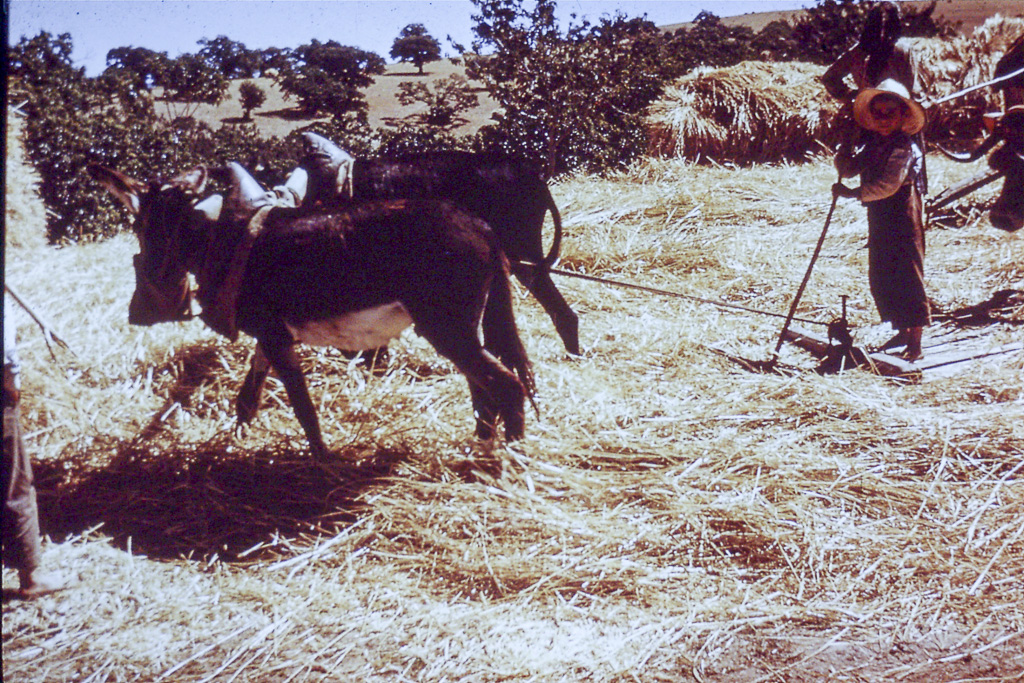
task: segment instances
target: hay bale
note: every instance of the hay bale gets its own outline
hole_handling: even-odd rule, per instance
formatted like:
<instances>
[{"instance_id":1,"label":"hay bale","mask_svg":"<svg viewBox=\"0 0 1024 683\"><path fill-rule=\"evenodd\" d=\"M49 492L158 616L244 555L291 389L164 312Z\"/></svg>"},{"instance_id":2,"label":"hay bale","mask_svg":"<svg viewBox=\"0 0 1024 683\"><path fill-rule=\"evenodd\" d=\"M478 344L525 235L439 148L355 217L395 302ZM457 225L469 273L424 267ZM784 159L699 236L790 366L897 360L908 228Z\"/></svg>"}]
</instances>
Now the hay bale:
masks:
<instances>
[{"instance_id":1,"label":"hay bale","mask_svg":"<svg viewBox=\"0 0 1024 683\"><path fill-rule=\"evenodd\" d=\"M957 36L948 39L932 38L919 38L911 39L919 63L918 82L919 97L926 101L934 101L989 80L993 77L995 66L1012 42L1024 32L1024 19L993 15L968 36ZM931 140L971 140L983 134L982 115L986 112L1001 109L1001 102L993 88L984 88L967 95L929 108L929 122L926 134Z\"/></svg>"},{"instance_id":2,"label":"hay bale","mask_svg":"<svg viewBox=\"0 0 1024 683\"><path fill-rule=\"evenodd\" d=\"M45 207L38 193L39 176L26 158L22 137L24 121L23 115L9 107L7 111L7 157L4 165L6 174L5 203L5 241L8 248L40 247L46 245L46 218Z\"/></svg>"},{"instance_id":3,"label":"hay bale","mask_svg":"<svg viewBox=\"0 0 1024 683\"><path fill-rule=\"evenodd\" d=\"M780 63L745 62L729 68L699 68L676 81L648 111L648 153L652 156L744 163L803 160L835 142L831 126L839 104L830 98L819 81L825 67L799 62ZM927 38L910 39L919 65L918 97L932 102L957 91L990 80L996 63L1014 39L1024 32L1024 19L995 15L969 35L949 39ZM981 115L1002 106L992 88L986 88L929 109L928 138L933 140L972 139L983 133Z\"/></svg>"},{"instance_id":4,"label":"hay bale","mask_svg":"<svg viewBox=\"0 0 1024 683\"><path fill-rule=\"evenodd\" d=\"M729 68L700 68L677 80L650 109L648 131L649 153L654 156L748 163L801 160L821 149L837 105L831 101L819 81L824 67L799 62L783 63L745 62Z\"/></svg>"}]
</instances>

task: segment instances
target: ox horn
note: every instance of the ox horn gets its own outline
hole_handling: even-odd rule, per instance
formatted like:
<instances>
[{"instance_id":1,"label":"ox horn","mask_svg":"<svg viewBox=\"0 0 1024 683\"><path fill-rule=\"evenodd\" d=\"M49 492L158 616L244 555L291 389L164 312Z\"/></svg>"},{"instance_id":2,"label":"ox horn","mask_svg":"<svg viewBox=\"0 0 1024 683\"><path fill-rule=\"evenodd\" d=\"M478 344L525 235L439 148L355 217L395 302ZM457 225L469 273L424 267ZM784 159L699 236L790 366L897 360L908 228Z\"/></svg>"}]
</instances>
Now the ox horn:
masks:
<instances>
[{"instance_id":1,"label":"ox horn","mask_svg":"<svg viewBox=\"0 0 1024 683\"><path fill-rule=\"evenodd\" d=\"M303 134L306 144L306 153L310 155L325 156L332 160L350 156L330 140L318 134L311 132L304 132Z\"/></svg>"},{"instance_id":2,"label":"ox horn","mask_svg":"<svg viewBox=\"0 0 1024 683\"><path fill-rule=\"evenodd\" d=\"M239 164L235 162L229 162L228 169L231 180L231 186L223 204L223 211L230 220L247 220L260 208L269 204L273 203L272 195L263 189L259 182L255 179Z\"/></svg>"},{"instance_id":3,"label":"ox horn","mask_svg":"<svg viewBox=\"0 0 1024 683\"><path fill-rule=\"evenodd\" d=\"M164 184L160 190L164 190L174 187L186 192L196 195L202 194L205 190L208 180L208 173L205 166L197 166L197 167L182 173Z\"/></svg>"},{"instance_id":4,"label":"ox horn","mask_svg":"<svg viewBox=\"0 0 1024 683\"><path fill-rule=\"evenodd\" d=\"M203 214L210 222L216 222L219 218L221 214L223 206L223 197L218 194L214 194L194 205L193 209Z\"/></svg>"}]
</instances>

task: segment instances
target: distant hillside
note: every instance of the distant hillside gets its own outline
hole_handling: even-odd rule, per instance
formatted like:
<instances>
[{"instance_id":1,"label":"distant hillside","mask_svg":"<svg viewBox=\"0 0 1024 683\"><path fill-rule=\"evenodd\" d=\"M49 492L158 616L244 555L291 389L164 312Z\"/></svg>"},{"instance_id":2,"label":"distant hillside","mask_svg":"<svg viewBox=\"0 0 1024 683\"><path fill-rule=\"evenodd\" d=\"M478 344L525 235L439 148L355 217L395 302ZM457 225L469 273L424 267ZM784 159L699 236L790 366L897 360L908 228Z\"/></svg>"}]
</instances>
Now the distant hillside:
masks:
<instances>
[{"instance_id":1,"label":"distant hillside","mask_svg":"<svg viewBox=\"0 0 1024 683\"><path fill-rule=\"evenodd\" d=\"M996 14L1012 17L1024 16L1024 4L1018 0L938 0L936 14L954 22L960 22L960 31L969 32L984 22L987 18ZM804 12L803 10L764 12L752 13L722 18L723 23L730 26L748 26L756 32L773 21L782 19L789 20ZM902 5L919 9L930 4L931 0L906 0ZM692 26L691 21L660 27L669 32Z\"/></svg>"},{"instance_id":2,"label":"distant hillside","mask_svg":"<svg viewBox=\"0 0 1024 683\"><path fill-rule=\"evenodd\" d=\"M401 106L395 96L400 83L407 81L431 82L455 74L464 75L465 67L454 65L448 58L425 66L424 74L420 76L410 64L387 65L385 74L375 77L375 83L364 91L369 107L369 118L372 128L380 127L390 120L399 120L416 112L424 105ZM265 103L253 112L252 118L262 135L283 137L293 130L308 125L314 120L297 111L295 100L288 100L270 78L251 79L268 94ZM224 124L240 123L243 112L239 98L239 88L243 80L231 81L228 94L219 105L199 105L194 114L195 118L217 128ZM488 122L498 107L479 83L471 83L476 89L481 105L467 113L468 122L456 130L457 134L472 133ZM185 104L160 101L156 110L170 117L180 115L185 109Z\"/></svg>"},{"instance_id":3,"label":"distant hillside","mask_svg":"<svg viewBox=\"0 0 1024 683\"><path fill-rule=\"evenodd\" d=\"M390 120L397 120L415 113L422 105L401 107L395 97L399 84L405 81L431 81L455 74L465 75L464 67L445 59L425 66L425 73L420 76L410 64L391 64L365 92L369 107L370 124L376 129ZM253 112L253 118L262 135L283 137L293 130L307 125L314 120L303 116L296 108L294 101L286 100L283 94L268 77L253 79L268 95L263 106ZM948 19L961 22L961 31L969 32L996 13L1005 16L1024 16L1024 4L1017 0L939 0L937 12ZM215 128L240 121L242 114L238 91L241 81L233 81L226 99L218 106L200 105L194 115ZM481 105L467 114L468 122L457 130L456 134L471 134L490 121L493 113L499 108L478 82L474 83ZM757 31L772 21L793 18L805 10L781 12L762 12L722 18L727 25L746 25ZM186 107L182 104L160 102L158 109L168 116L178 116ZM692 24L680 23L661 27L667 31L672 31ZM926 6L929 0L909 0L907 5Z\"/></svg>"}]
</instances>

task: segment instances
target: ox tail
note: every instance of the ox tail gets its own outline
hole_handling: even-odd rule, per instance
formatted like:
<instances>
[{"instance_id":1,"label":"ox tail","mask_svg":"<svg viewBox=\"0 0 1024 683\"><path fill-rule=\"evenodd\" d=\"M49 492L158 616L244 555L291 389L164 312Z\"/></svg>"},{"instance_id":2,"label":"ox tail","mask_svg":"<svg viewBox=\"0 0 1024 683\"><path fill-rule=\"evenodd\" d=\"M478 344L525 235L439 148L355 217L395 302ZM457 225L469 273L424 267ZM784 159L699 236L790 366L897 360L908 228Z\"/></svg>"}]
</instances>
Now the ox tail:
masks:
<instances>
[{"instance_id":1,"label":"ox tail","mask_svg":"<svg viewBox=\"0 0 1024 683\"><path fill-rule=\"evenodd\" d=\"M552 245L548 253L543 259L540 265L546 270L552 266L559 257L562 237L562 226L559 213L556 205L550 193L549 189L545 186L545 191L548 209L551 213L554 225L554 236Z\"/></svg>"},{"instance_id":2,"label":"ox tail","mask_svg":"<svg viewBox=\"0 0 1024 683\"><path fill-rule=\"evenodd\" d=\"M482 324L485 348L498 357L505 366L516 374L535 410L539 413L534 398L536 387L532 367L519 334L515 318L509 277L509 267L505 257L501 256L500 267L493 276L482 320Z\"/></svg>"}]
</instances>

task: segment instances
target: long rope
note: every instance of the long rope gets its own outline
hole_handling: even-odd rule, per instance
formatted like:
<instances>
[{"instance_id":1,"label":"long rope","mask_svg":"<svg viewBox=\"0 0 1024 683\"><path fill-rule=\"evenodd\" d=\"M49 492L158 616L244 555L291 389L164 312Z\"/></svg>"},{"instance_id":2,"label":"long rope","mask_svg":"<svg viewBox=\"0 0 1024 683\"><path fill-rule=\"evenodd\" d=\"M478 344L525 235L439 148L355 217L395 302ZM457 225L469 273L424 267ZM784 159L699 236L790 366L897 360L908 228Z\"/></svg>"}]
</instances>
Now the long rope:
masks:
<instances>
[{"instance_id":1,"label":"long rope","mask_svg":"<svg viewBox=\"0 0 1024 683\"><path fill-rule=\"evenodd\" d=\"M727 302L690 295L672 291L654 288L622 281L613 280L555 268L547 268L547 272L559 275L656 294L685 299L715 306L768 316L783 318L788 316L781 314L757 309ZM808 324L827 326L829 323L802 318L792 318L792 320ZM516 264L531 267L540 267L536 264L521 261Z\"/></svg>"}]
</instances>

